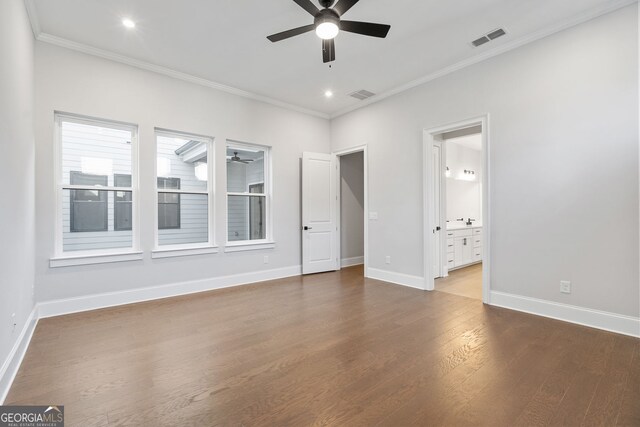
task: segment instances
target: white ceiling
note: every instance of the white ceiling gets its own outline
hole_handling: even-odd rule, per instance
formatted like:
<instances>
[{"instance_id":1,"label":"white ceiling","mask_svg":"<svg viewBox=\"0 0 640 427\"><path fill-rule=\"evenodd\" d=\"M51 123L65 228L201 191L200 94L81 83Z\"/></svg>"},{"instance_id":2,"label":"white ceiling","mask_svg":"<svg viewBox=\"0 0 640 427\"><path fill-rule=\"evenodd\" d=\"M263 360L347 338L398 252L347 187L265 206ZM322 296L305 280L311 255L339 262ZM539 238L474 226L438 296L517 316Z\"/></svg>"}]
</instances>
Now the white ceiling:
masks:
<instances>
[{"instance_id":1,"label":"white ceiling","mask_svg":"<svg viewBox=\"0 0 640 427\"><path fill-rule=\"evenodd\" d=\"M43 33L161 66L321 113L332 115L363 104L346 95L362 88L382 95L406 84L478 56L487 56L490 51L500 50L632 2L625 0L362 0L344 15L345 19L385 23L392 25L387 39L371 38L343 32L336 39L337 59L331 68L321 62L321 41L313 32L273 44L266 39L267 35L311 23L313 18L291 0L27 0L35 11L36 25ZM470 41L498 27L506 28L507 35L479 48L471 48ZM130 17L138 24L134 30L126 30L121 23L122 17ZM323 94L328 88L334 92L334 98L326 99Z\"/></svg>"}]
</instances>

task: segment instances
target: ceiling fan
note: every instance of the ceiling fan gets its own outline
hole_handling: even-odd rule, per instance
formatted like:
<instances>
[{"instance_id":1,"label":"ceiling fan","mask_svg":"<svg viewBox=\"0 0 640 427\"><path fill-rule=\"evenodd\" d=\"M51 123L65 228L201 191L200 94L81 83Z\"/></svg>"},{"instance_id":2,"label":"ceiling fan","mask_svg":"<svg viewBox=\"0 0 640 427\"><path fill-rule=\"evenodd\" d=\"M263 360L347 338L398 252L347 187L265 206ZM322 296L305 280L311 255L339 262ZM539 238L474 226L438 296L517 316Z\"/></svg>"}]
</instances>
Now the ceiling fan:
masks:
<instances>
[{"instance_id":1,"label":"ceiling fan","mask_svg":"<svg viewBox=\"0 0 640 427\"><path fill-rule=\"evenodd\" d=\"M246 164L255 160L251 159L242 159L238 156L238 152L234 152L234 156L227 156L227 161L228 163L235 162Z\"/></svg>"},{"instance_id":2,"label":"ceiling fan","mask_svg":"<svg viewBox=\"0 0 640 427\"><path fill-rule=\"evenodd\" d=\"M312 24L300 27L274 34L267 37L271 42L275 42L279 41L315 30L316 33L322 40L323 63L327 63L335 60L335 46L334 39L338 34L340 30L380 38L385 38L390 30L390 25L365 22L341 20L341 18L350 8L356 4L359 0L339 0L333 8L331 8L335 0L320 0L319 2L323 9L319 9L309 0L292 0L314 17L314 23Z\"/></svg>"}]
</instances>

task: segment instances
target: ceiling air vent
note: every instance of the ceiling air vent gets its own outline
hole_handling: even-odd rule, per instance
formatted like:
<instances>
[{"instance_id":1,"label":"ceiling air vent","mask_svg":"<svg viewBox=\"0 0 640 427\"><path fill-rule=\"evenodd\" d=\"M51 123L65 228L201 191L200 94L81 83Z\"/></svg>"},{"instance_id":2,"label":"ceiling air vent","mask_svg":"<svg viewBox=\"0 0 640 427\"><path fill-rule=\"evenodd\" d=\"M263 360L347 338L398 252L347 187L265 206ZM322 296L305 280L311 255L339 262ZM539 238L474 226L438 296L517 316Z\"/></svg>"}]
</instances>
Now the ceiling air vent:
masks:
<instances>
[{"instance_id":1,"label":"ceiling air vent","mask_svg":"<svg viewBox=\"0 0 640 427\"><path fill-rule=\"evenodd\" d=\"M359 100L364 100L371 97L375 95L375 94L369 91L365 90L360 90L349 94L349 96L353 97Z\"/></svg>"},{"instance_id":2,"label":"ceiling air vent","mask_svg":"<svg viewBox=\"0 0 640 427\"><path fill-rule=\"evenodd\" d=\"M505 35L506 33L504 29L500 28L495 30L494 30L471 42L471 43L474 47L478 47L482 45L498 38Z\"/></svg>"}]
</instances>

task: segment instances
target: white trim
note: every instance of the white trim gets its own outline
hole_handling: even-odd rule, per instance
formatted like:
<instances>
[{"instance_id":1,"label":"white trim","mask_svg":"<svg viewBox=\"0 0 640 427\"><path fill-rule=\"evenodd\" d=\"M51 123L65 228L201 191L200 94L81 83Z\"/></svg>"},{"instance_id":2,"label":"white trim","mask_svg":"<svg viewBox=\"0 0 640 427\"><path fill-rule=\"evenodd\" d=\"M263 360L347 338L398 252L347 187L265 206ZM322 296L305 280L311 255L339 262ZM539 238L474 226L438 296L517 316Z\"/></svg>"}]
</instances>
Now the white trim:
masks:
<instances>
[{"instance_id":1,"label":"white trim","mask_svg":"<svg viewBox=\"0 0 640 427\"><path fill-rule=\"evenodd\" d=\"M577 16L572 17L552 26L547 27L533 33L496 47L470 58L464 60L431 73L422 77L381 93L331 114L329 118L334 119L355 110L359 109L426 83L497 56L554 34L630 5L637 2L639 0L620 0L593 8Z\"/></svg>"},{"instance_id":2,"label":"white trim","mask_svg":"<svg viewBox=\"0 0 640 427\"><path fill-rule=\"evenodd\" d=\"M100 254L54 257L49 260L49 267L52 268L85 265L108 263L132 261L142 260L144 256L142 251L135 251L131 252L126 252L107 254Z\"/></svg>"},{"instance_id":3,"label":"white trim","mask_svg":"<svg viewBox=\"0 0 640 427\"><path fill-rule=\"evenodd\" d=\"M170 77L217 90L241 97L250 99L293 111L325 119L330 119L329 115L324 113L291 104L268 97L243 90L206 79L198 77L182 72L105 50L42 32L35 37L38 41L58 46L90 55L117 62Z\"/></svg>"},{"instance_id":4,"label":"white trim","mask_svg":"<svg viewBox=\"0 0 640 427\"><path fill-rule=\"evenodd\" d=\"M41 33L41 28L35 4L35 0L24 0L25 7L35 40Z\"/></svg>"},{"instance_id":5,"label":"white trim","mask_svg":"<svg viewBox=\"0 0 640 427\"><path fill-rule=\"evenodd\" d=\"M628 316L560 303L495 291L491 291L491 305L510 309L559 320L636 337L640 337L640 318Z\"/></svg>"},{"instance_id":6,"label":"white trim","mask_svg":"<svg viewBox=\"0 0 640 427\"><path fill-rule=\"evenodd\" d=\"M423 277L411 275L384 270L373 268L368 268L366 271L366 277L391 283L405 286L422 290L425 290L425 282Z\"/></svg>"},{"instance_id":7,"label":"white trim","mask_svg":"<svg viewBox=\"0 0 640 427\"><path fill-rule=\"evenodd\" d=\"M227 253L238 252L256 250L271 249L275 249L275 242L271 241L272 242L258 241L254 242L246 241L239 241L238 243L232 242L227 242L223 252Z\"/></svg>"},{"instance_id":8,"label":"white trim","mask_svg":"<svg viewBox=\"0 0 640 427\"><path fill-rule=\"evenodd\" d=\"M42 302L38 304L39 317L44 318L116 306L189 294L237 286L301 275L301 267L297 265L288 267L211 278L142 288L115 292L97 294L65 299Z\"/></svg>"},{"instance_id":9,"label":"white trim","mask_svg":"<svg viewBox=\"0 0 640 427\"><path fill-rule=\"evenodd\" d=\"M346 267L359 265L363 265L364 263L364 256L358 256L360 257L342 258L341 260L340 267Z\"/></svg>"},{"instance_id":10,"label":"white trim","mask_svg":"<svg viewBox=\"0 0 640 427\"><path fill-rule=\"evenodd\" d=\"M435 228L437 224L431 224L431 219L429 213L429 201L432 196L432 177L431 170L432 158L431 151L436 135L443 133L480 125L482 130L482 155L483 159L482 188L482 214L483 234L482 299L484 303L490 303L491 294L490 263L491 222L490 209L491 195L490 178L490 158L489 154L490 148L490 118L489 113L479 117L472 118L424 130L423 135L423 248L424 282L427 290L435 290L432 268L432 240L429 231ZM440 229L446 231L446 216L441 215Z\"/></svg>"},{"instance_id":11,"label":"white trim","mask_svg":"<svg viewBox=\"0 0 640 427\"><path fill-rule=\"evenodd\" d=\"M151 256L152 259L158 259L174 257L188 256L195 255L214 254L219 252L218 246L207 246L188 248L190 247L185 247L179 248L172 245L165 248L161 247L152 251Z\"/></svg>"},{"instance_id":12,"label":"white trim","mask_svg":"<svg viewBox=\"0 0 640 427\"><path fill-rule=\"evenodd\" d=\"M4 404L4 402L7 396L25 355L36 327L38 320L38 314L37 309L35 306L26 320L25 324L20 333L13 347L0 368L0 405Z\"/></svg>"},{"instance_id":13,"label":"white trim","mask_svg":"<svg viewBox=\"0 0 640 427\"><path fill-rule=\"evenodd\" d=\"M337 230L335 238L336 240L336 254L337 260L341 260L341 191L341 174L339 157L359 152L363 152L364 182L364 243L364 251L363 260L365 275L367 278L368 254L369 228L369 196L368 148L367 144L357 146L343 149L332 152L333 160L336 164L336 182L337 188L336 219ZM336 268L340 269L343 265L339 262Z\"/></svg>"}]
</instances>

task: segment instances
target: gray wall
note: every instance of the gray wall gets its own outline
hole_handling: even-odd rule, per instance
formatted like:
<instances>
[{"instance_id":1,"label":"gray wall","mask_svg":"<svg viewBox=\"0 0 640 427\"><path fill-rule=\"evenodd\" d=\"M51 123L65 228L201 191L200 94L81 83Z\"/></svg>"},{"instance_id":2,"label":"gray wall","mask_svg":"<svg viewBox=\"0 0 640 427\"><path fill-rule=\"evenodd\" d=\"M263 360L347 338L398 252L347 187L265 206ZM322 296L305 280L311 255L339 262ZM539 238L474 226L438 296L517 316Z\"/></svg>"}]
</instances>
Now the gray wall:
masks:
<instances>
[{"instance_id":1,"label":"gray wall","mask_svg":"<svg viewBox=\"0 0 640 427\"><path fill-rule=\"evenodd\" d=\"M490 113L491 211L491 289L632 316L639 316L638 89L638 12L635 4L347 114L332 121L332 150L368 143L370 211L377 211L380 219L369 223L369 267L423 277L422 133L426 129ZM572 294L559 294L559 280L572 280ZM390 255L393 263L385 266L384 256Z\"/></svg>"},{"instance_id":2,"label":"gray wall","mask_svg":"<svg viewBox=\"0 0 640 427\"><path fill-rule=\"evenodd\" d=\"M0 213L0 367L14 345L33 307L34 258L34 155L33 114L34 89L33 84L33 37L23 2L18 0L5 0L0 3L0 76L0 146L2 150L0 157L0 198L2 205ZM15 312L16 329L11 326L11 316Z\"/></svg>"},{"instance_id":3,"label":"gray wall","mask_svg":"<svg viewBox=\"0 0 640 427\"><path fill-rule=\"evenodd\" d=\"M330 121L207 88L129 66L36 41L36 190L37 194L36 299L42 301L133 289L263 270L300 266L300 182L299 159L303 151L329 152ZM216 241L224 244L226 233L226 204L223 196L226 192L226 140L233 140L272 146L273 184L273 231L276 249L234 253L223 253L164 259L151 259L149 254L154 244L154 223L151 219L157 213L154 198L155 180L153 164L156 158L154 135L154 127L215 137ZM140 168L141 248L146 253L143 261L70 267L50 269L47 262L54 253L55 219L51 213L55 208L53 159L54 110L139 124ZM269 255L269 265L263 262L263 255Z\"/></svg>"},{"instance_id":4,"label":"gray wall","mask_svg":"<svg viewBox=\"0 0 640 427\"><path fill-rule=\"evenodd\" d=\"M341 190L340 194L341 200L341 259L364 257L364 157L362 152L357 152L340 157Z\"/></svg>"}]
</instances>

